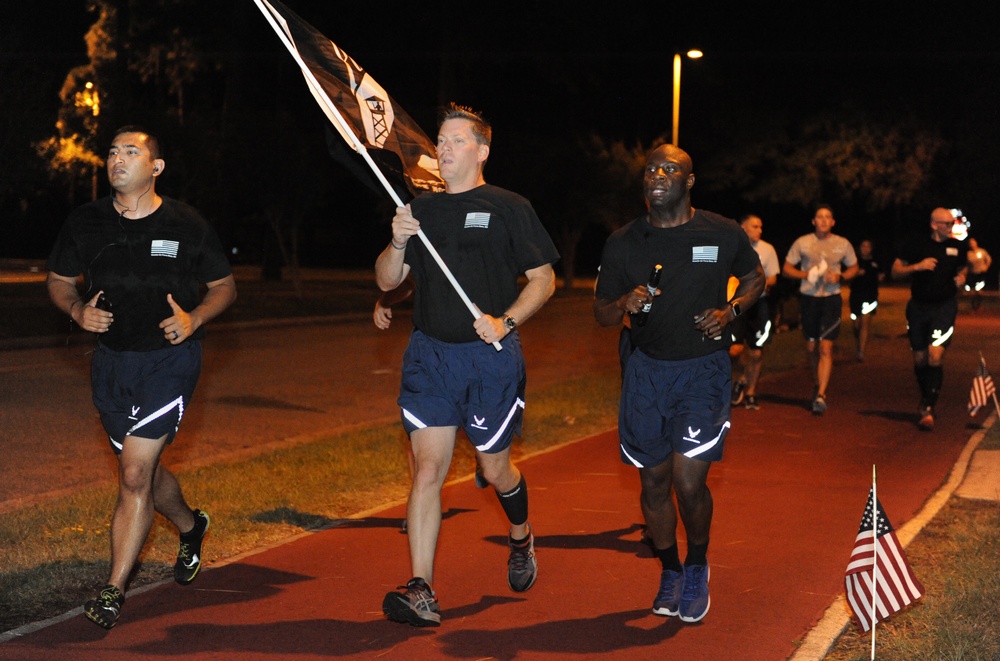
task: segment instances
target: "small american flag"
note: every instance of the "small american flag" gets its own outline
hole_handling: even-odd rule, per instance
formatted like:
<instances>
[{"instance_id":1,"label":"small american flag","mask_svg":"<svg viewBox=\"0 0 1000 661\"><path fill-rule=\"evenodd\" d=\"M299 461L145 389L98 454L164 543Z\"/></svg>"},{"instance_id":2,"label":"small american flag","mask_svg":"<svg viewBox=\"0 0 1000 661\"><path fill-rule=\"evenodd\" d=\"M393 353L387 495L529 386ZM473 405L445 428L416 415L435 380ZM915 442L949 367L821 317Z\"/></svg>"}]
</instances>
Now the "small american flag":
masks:
<instances>
[{"instance_id":1,"label":"small american flag","mask_svg":"<svg viewBox=\"0 0 1000 661\"><path fill-rule=\"evenodd\" d=\"M880 503L874 497L874 490L871 489L852 553L845 575L846 596L857 620L865 632L870 630L874 623L886 619L922 596L924 589L913 573L903 549ZM878 565L877 580L874 573L876 549ZM876 595L873 612L873 590ZM873 529L878 532L873 538Z\"/></svg>"},{"instance_id":2,"label":"small american flag","mask_svg":"<svg viewBox=\"0 0 1000 661\"><path fill-rule=\"evenodd\" d=\"M466 216L464 227L467 228L481 228L485 229L489 227L489 223L491 215L489 212L469 212Z\"/></svg>"},{"instance_id":3,"label":"small american flag","mask_svg":"<svg viewBox=\"0 0 1000 661\"><path fill-rule=\"evenodd\" d=\"M153 240L151 243L151 250L150 255L156 257L166 257L175 258L178 256L179 242L170 240Z\"/></svg>"},{"instance_id":4,"label":"small american flag","mask_svg":"<svg viewBox=\"0 0 1000 661\"><path fill-rule=\"evenodd\" d=\"M989 399L995 395L996 391L995 385L991 376L987 370L984 359L980 356L980 363L976 375L973 380L969 398L968 409L970 416L975 416L982 407L987 405Z\"/></svg>"},{"instance_id":5,"label":"small american flag","mask_svg":"<svg viewBox=\"0 0 1000 661\"><path fill-rule=\"evenodd\" d=\"M714 263L718 261L719 246L692 246L692 262L697 263L703 262Z\"/></svg>"}]
</instances>

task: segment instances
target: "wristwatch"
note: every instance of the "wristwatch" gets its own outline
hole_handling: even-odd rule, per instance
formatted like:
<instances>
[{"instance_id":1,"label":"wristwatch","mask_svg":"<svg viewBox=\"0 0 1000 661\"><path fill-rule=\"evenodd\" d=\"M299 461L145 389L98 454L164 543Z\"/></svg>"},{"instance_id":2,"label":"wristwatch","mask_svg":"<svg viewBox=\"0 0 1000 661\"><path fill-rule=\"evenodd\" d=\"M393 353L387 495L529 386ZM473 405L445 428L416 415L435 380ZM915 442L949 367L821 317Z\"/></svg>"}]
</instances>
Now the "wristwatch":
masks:
<instances>
[{"instance_id":1,"label":"wristwatch","mask_svg":"<svg viewBox=\"0 0 1000 661\"><path fill-rule=\"evenodd\" d=\"M739 302L729 301L729 305L733 312L734 319L741 315L741 307Z\"/></svg>"},{"instance_id":2,"label":"wristwatch","mask_svg":"<svg viewBox=\"0 0 1000 661\"><path fill-rule=\"evenodd\" d=\"M503 324L508 333L516 329L517 323L515 319L509 315L505 314L502 319Z\"/></svg>"}]
</instances>

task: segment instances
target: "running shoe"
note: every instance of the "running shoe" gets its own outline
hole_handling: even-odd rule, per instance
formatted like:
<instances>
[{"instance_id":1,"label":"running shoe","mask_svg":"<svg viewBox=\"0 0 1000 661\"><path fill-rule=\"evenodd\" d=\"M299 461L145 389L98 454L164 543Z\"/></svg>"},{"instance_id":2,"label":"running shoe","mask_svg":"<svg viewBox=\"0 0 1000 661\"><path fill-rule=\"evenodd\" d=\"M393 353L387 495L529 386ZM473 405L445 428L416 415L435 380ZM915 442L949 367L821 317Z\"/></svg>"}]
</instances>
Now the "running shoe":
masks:
<instances>
[{"instance_id":1,"label":"running shoe","mask_svg":"<svg viewBox=\"0 0 1000 661\"><path fill-rule=\"evenodd\" d=\"M745 396L744 403L746 409L754 411L759 409L759 405L756 396L749 394Z\"/></svg>"},{"instance_id":2,"label":"running shoe","mask_svg":"<svg viewBox=\"0 0 1000 661\"><path fill-rule=\"evenodd\" d=\"M920 419L918 423L919 429L923 431L932 431L935 423L933 408L928 406L922 408L920 411Z\"/></svg>"},{"instance_id":3,"label":"running shoe","mask_svg":"<svg viewBox=\"0 0 1000 661\"><path fill-rule=\"evenodd\" d=\"M684 567L684 583L679 606L679 616L682 621L689 622L696 622L701 620L707 613L710 607L710 600L708 583L710 575L709 565L692 565Z\"/></svg>"},{"instance_id":4,"label":"running shoe","mask_svg":"<svg viewBox=\"0 0 1000 661\"><path fill-rule=\"evenodd\" d=\"M403 592L396 591L387 593L383 601L383 613L392 621L410 624L417 627L435 627L440 625L440 611L438 601L433 591L423 578L413 577L406 585L397 588Z\"/></svg>"},{"instance_id":5,"label":"running shoe","mask_svg":"<svg viewBox=\"0 0 1000 661\"><path fill-rule=\"evenodd\" d=\"M740 380L733 383L731 397L731 405L739 405L743 400L746 387L746 381Z\"/></svg>"},{"instance_id":6,"label":"running shoe","mask_svg":"<svg viewBox=\"0 0 1000 661\"><path fill-rule=\"evenodd\" d=\"M210 518L208 514L196 509L193 513L195 522L193 529L180 535L180 545L174 568L174 577L176 582L182 585L186 585L192 582L198 574L201 566L201 551L202 543L210 524Z\"/></svg>"},{"instance_id":7,"label":"running shoe","mask_svg":"<svg viewBox=\"0 0 1000 661\"><path fill-rule=\"evenodd\" d=\"M812 413L817 416L822 415L826 412L827 406L824 395L817 394L814 399L812 403Z\"/></svg>"},{"instance_id":8,"label":"running shoe","mask_svg":"<svg viewBox=\"0 0 1000 661\"><path fill-rule=\"evenodd\" d=\"M510 551L508 562L508 585L514 592L523 592L529 589L535 581L537 576L537 564L533 544L533 533L530 528L528 538L523 542L516 545L510 536L508 540Z\"/></svg>"},{"instance_id":9,"label":"running shoe","mask_svg":"<svg viewBox=\"0 0 1000 661\"><path fill-rule=\"evenodd\" d=\"M665 569L661 573L659 589L654 601L652 610L654 614L666 616L678 616L685 578L683 568L681 572Z\"/></svg>"},{"instance_id":10,"label":"running shoe","mask_svg":"<svg viewBox=\"0 0 1000 661\"><path fill-rule=\"evenodd\" d=\"M86 617L93 622L106 629L110 629L117 623L125 598L121 591L113 585L106 585L95 599L89 600L84 604L83 610Z\"/></svg>"}]
</instances>

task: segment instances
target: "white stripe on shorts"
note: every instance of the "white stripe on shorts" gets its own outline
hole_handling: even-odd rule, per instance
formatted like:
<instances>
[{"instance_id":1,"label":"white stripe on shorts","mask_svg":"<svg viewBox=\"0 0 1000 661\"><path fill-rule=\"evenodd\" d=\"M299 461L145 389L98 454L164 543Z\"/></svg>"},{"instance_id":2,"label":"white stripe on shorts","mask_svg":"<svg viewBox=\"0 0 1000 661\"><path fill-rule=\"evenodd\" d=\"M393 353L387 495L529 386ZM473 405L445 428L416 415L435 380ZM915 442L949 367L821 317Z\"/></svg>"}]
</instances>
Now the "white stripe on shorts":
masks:
<instances>
[{"instance_id":1,"label":"white stripe on shorts","mask_svg":"<svg viewBox=\"0 0 1000 661\"><path fill-rule=\"evenodd\" d=\"M621 451L629 460L635 467L639 468L643 468L644 466L630 455L627 451L624 445L620 443L620 447Z\"/></svg>"},{"instance_id":2,"label":"white stripe on shorts","mask_svg":"<svg viewBox=\"0 0 1000 661\"><path fill-rule=\"evenodd\" d=\"M501 438L508 427L518 408L524 409L525 403L521 398L517 398L508 415L494 436L486 443L480 446L476 446L477 450L485 452L495 444Z\"/></svg>"},{"instance_id":3,"label":"white stripe on shorts","mask_svg":"<svg viewBox=\"0 0 1000 661\"><path fill-rule=\"evenodd\" d=\"M684 456L691 458L693 458L709 450L718 443L726 429L728 429L731 425L730 421L727 420L722 427L719 434L712 440L702 444L695 448L687 452L683 452Z\"/></svg>"},{"instance_id":4,"label":"white stripe on shorts","mask_svg":"<svg viewBox=\"0 0 1000 661\"><path fill-rule=\"evenodd\" d=\"M425 428L428 426L420 420L410 412L407 409L403 408L402 411L403 416L413 424L416 428L421 429Z\"/></svg>"},{"instance_id":5,"label":"white stripe on shorts","mask_svg":"<svg viewBox=\"0 0 1000 661\"><path fill-rule=\"evenodd\" d=\"M179 396L178 398L162 407L158 410L147 416L132 426L126 434L126 436L133 436L135 431L147 424L165 415L176 406L178 409L178 425L182 417L184 407L183 396Z\"/></svg>"}]
</instances>

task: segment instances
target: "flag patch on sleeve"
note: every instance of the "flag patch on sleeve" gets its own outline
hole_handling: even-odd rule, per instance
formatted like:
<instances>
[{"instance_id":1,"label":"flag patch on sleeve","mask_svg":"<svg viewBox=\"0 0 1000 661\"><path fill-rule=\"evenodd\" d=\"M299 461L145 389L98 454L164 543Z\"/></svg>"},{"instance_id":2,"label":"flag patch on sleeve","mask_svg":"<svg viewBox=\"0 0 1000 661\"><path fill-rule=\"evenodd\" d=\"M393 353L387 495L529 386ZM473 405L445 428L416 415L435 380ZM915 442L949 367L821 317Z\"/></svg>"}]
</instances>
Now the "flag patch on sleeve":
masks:
<instances>
[{"instance_id":1,"label":"flag patch on sleeve","mask_svg":"<svg viewBox=\"0 0 1000 661\"><path fill-rule=\"evenodd\" d=\"M151 250L150 255L154 257L163 257L176 258L179 250L179 242L167 240L153 240L151 243Z\"/></svg>"},{"instance_id":2,"label":"flag patch on sleeve","mask_svg":"<svg viewBox=\"0 0 1000 661\"><path fill-rule=\"evenodd\" d=\"M714 263L718 261L718 254L719 250L718 246L692 246L692 262L695 263L703 262Z\"/></svg>"},{"instance_id":3,"label":"flag patch on sleeve","mask_svg":"<svg viewBox=\"0 0 1000 661\"><path fill-rule=\"evenodd\" d=\"M466 216L464 228L480 228L485 229L489 227L490 213L488 212L469 212Z\"/></svg>"}]
</instances>

